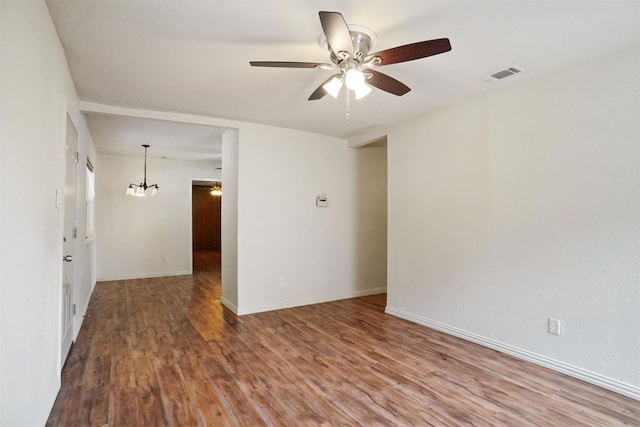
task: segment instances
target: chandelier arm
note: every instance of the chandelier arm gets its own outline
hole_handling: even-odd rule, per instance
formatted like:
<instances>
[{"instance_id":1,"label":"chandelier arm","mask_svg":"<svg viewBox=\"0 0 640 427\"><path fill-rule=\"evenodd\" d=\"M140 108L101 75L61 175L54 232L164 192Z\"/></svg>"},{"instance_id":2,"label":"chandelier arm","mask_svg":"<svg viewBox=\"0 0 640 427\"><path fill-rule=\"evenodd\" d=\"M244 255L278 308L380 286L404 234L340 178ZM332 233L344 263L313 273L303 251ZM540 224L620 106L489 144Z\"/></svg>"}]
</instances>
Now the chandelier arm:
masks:
<instances>
[{"instance_id":1,"label":"chandelier arm","mask_svg":"<svg viewBox=\"0 0 640 427\"><path fill-rule=\"evenodd\" d=\"M124 194L129 195L144 196L144 193L147 189L152 188L154 189L152 195L153 196L158 194L159 187L158 184L154 184L150 185L147 184L147 179L146 175L147 171L147 150L150 145L142 144L145 150L144 157L144 162L143 181L139 184L130 183L126 193Z\"/></svg>"}]
</instances>

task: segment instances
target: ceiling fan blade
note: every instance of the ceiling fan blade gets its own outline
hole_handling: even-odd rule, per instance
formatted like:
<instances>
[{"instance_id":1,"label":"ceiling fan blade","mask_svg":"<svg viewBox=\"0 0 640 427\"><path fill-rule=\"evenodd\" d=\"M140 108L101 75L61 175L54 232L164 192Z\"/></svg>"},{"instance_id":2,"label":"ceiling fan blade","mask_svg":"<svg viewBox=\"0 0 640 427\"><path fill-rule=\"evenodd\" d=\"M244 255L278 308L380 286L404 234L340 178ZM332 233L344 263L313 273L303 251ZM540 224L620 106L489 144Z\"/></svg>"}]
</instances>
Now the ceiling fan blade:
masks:
<instances>
[{"instance_id":1,"label":"ceiling fan blade","mask_svg":"<svg viewBox=\"0 0 640 427\"><path fill-rule=\"evenodd\" d=\"M371 73L371 77L366 80L366 83L370 84L370 85L382 90L398 96L402 96L411 90L410 88L397 80L385 74L370 69L364 72L366 73Z\"/></svg>"},{"instance_id":2,"label":"ceiling fan blade","mask_svg":"<svg viewBox=\"0 0 640 427\"><path fill-rule=\"evenodd\" d=\"M321 85L309 96L308 100L316 100L320 99L326 95L327 93L325 89L324 89L322 85Z\"/></svg>"},{"instance_id":3,"label":"ceiling fan blade","mask_svg":"<svg viewBox=\"0 0 640 427\"><path fill-rule=\"evenodd\" d=\"M320 21L330 49L338 58L342 58L339 52L345 52L349 54L349 58L353 56L353 44L348 27L342 15L337 12L332 12L320 11L319 13Z\"/></svg>"},{"instance_id":4,"label":"ceiling fan blade","mask_svg":"<svg viewBox=\"0 0 640 427\"><path fill-rule=\"evenodd\" d=\"M309 100L315 100L320 99L326 95L327 93L323 86L333 79L335 77L341 75L337 74L330 77L326 80L312 93L308 99Z\"/></svg>"},{"instance_id":5,"label":"ceiling fan blade","mask_svg":"<svg viewBox=\"0 0 640 427\"><path fill-rule=\"evenodd\" d=\"M386 65L414 60L443 53L451 50L450 40L446 38L424 41L399 46L371 54L365 58L365 62L377 57L381 59L380 63L375 65Z\"/></svg>"},{"instance_id":6,"label":"ceiling fan blade","mask_svg":"<svg viewBox=\"0 0 640 427\"><path fill-rule=\"evenodd\" d=\"M296 68L315 68L325 64L305 62L296 62L274 61L250 61L250 66L269 67L273 67Z\"/></svg>"}]
</instances>

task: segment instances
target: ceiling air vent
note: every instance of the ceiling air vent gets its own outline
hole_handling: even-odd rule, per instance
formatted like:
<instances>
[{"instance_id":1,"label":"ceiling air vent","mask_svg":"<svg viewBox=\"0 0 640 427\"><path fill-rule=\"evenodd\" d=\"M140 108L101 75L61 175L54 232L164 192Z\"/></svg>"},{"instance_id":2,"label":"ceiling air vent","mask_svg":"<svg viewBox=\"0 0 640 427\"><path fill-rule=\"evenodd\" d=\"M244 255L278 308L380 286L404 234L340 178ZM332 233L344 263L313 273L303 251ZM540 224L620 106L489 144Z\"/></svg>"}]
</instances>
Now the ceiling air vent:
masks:
<instances>
[{"instance_id":1,"label":"ceiling air vent","mask_svg":"<svg viewBox=\"0 0 640 427\"><path fill-rule=\"evenodd\" d=\"M488 82L492 82L505 79L506 78L525 71L522 67L516 66L512 66L492 73L483 79Z\"/></svg>"}]
</instances>

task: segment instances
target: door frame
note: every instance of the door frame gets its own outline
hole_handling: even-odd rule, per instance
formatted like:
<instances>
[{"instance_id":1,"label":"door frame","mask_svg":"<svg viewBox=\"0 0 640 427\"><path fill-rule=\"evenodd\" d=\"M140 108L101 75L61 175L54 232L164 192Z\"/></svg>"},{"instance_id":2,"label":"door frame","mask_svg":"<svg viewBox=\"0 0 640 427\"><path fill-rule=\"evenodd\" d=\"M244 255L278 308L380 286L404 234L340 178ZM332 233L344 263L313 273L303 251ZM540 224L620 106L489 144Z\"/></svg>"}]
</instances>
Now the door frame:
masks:
<instances>
[{"instance_id":1,"label":"door frame","mask_svg":"<svg viewBox=\"0 0 640 427\"><path fill-rule=\"evenodd\" d=\"M62 270L60 312L60 355L61 359L60 368L64 365L74 339L75 273L77 226L76 215L77 181L78 147L78 134L77 129L68 111L65 120L65 136L63 148L64 184L62 207L62 252L63 258L59 261L63 263ZM71 256L71 261L64 261L65 256ZM71 161L71 169L68 168Z\"/></svg>"}]
</instances>

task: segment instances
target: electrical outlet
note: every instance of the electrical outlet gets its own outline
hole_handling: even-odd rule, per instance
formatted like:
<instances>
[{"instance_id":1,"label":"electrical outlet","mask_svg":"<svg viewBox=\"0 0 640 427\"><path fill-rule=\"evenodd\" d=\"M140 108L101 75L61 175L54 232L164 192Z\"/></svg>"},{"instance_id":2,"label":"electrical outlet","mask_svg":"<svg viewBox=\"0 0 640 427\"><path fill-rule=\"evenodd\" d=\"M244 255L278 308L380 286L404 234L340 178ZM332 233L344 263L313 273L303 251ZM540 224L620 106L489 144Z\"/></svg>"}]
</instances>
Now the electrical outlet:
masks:
<instances>
[{"instance_id":1,"label":"electrical outlet","mask_svg":"<svg viewBox=\"0 0 640 427\"><path fill-rule=\"evenodd\" d=\"M169 262L169 256L164 256L163 258L163 262L166 264L170 263Z\"/></svg>"},{"instance_id":2,"label":"electrical outlet","mask_svg":"<svg viewBox=\"0 0 640 427\"><path fill-rule=\"evenodd\" d=\"M552 318L548 318L548 333L556 335L560 335L561 329L561 324L560 320Z\"/></svg>"},{"instance_id":3,"label":"electrical outlet","mask_svg":"<svg viewBox=\"0 0 640 427\"><path fill-rule=\"evenodd\" d=\"M285 282L284 277L280 277L278 283L278 284L280 287L284 287L285 286Z\"/></svg>"}]
</instances>

